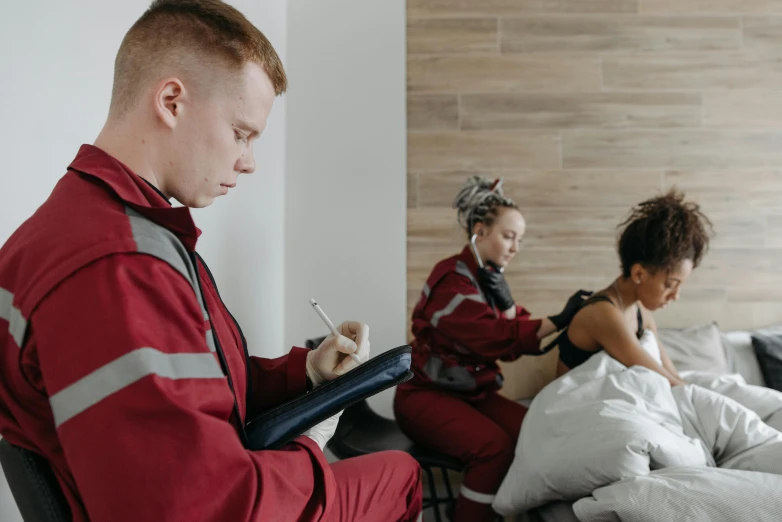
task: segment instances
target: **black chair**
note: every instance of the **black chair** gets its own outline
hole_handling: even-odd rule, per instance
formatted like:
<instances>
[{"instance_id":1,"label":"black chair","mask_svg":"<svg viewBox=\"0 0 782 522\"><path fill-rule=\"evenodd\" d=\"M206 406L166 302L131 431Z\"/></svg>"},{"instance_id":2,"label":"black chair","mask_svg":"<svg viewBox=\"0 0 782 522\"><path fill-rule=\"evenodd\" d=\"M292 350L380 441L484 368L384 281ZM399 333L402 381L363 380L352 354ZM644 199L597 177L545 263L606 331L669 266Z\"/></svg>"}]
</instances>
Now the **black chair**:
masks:
<instances>
[{"instance_id":1,"label":"black chair","mask_svg":"<svg viewBox=\"0 0 782 522\"><path fill-rule=\"evenodd\" d=\"M68 504L48 461L31 451L13 445L3 438L0 442L0 462L12 493L24 522L72 522L72 516Z\"/></svg>"},{"instance_id":2,"label":"black chair","mask_svg":"<svg viewBox=\"0 0 782 522\"><path fill-rule=\"evenodd\" d=\"M415 443L404 434L396 422L379 415L372 410L365 399L344 410L334 435L326 446L339 460L387 450L399 450L408 453L418 462L428 479L429 495L424 497L423 509L432 507L436 522L441 522L440 505L445 505L447 511L452 510L456 500L448 475L448 470L463 472L464 464L458 459L421 446ZM440 469L447 494L444 498L438 496L433 470ZM315 349L325 337L306 341L306 348Z\"/></svg>"}]
</instances>

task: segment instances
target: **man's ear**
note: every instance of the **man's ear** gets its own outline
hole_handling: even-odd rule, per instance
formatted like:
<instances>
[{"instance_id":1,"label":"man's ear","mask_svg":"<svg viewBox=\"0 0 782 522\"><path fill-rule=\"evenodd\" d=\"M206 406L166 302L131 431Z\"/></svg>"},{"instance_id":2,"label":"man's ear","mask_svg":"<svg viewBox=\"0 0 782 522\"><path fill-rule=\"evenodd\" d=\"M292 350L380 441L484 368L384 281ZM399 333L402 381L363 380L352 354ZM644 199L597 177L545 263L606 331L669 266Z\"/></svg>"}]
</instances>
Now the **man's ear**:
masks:
<instances>
[{"instance_id":1,"label":"man's ear","mask_svg":"<svg viewBox=\"0 0 782 522\"><path fill-rule=\"evenodd\" d=\"M183 84L178 78L168 78L161 82L155 94L154 103L155 112L159 119L167 126L173 129L176 125L181 115L187 93Z\"/></svg>"}]
</instances>

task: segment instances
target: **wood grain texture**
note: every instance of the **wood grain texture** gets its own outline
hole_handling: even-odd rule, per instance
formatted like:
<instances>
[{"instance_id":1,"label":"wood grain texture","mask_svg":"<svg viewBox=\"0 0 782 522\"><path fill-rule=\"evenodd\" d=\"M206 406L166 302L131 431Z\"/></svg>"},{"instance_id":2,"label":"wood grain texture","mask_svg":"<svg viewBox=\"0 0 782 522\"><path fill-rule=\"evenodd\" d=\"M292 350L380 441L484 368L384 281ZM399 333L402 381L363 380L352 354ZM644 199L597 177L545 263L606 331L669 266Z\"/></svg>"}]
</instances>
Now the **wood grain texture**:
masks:
<instances>
[{"instance_id":1,"label":"wood grain texture","mask_svg":"<svg viewBox=\"0 0 782 522\"><path fill-rule=\"evenodd\" d=\"M782 165L782 140L782 130L767 131L739 130L707 130L633 131L578 130L563 132L563 168L608 168L715 167L753 167L773 165Z\"/></svg>"},{"instance_id":2,"label":"wood grain texture","mask_svg":"<svg viewBox=\"0 0 782 522\"><path fill-rule=\"evenodd\" d=\"M642 0L641 13L648 13L770 13L777 13L782 12L782 0Z\"/></svg>"},{"instance_id":3,"label":"wood grain texture","mask_svg":"<svg viewBox=\"0 0 782 522\"><path fill-rule=\"evenodd\" d=\"M735 50L741 46L741 33L738 17L644 17L612 16L596 17L560 16L552 17L528 16L521 18L503 18L500 27L500 46L503 53L583 51L610 52L689 51Z\"/></svg>"},{"instance_id":4,"label":"wood grain texture","mask_svg":"<svg viewBox=\"0 0 782 522\"><path fill-rule=\"evenodd\" d=\"M419 203L425 207L450 207L460 187L470 175L479 174L493 179L501 176L506 191L521 208L523 212L532 207L545 208L556 207L579 208L617 208L626 210L639 201L655 196L660 192L663 174L663 170L653 170L642 172L587 170L485 170L475 171L457 170L415 171L419 180Z\"/></svg>"},{"instance_id":5,"label":"wood grain texture","mask_svg":"<svg viewBox=\"0 0 782 522\"><path fill-rule=\"evenodd\" d=\"M440 55L428 56L412 55L408 57L408 89L410 93L447 93L540 91L568 92L596 90L600 88L600 61L597 55L584 55L564 54L553 56L549 54L533 55Z\"/></svg>"},{"instance_id":6,"label":"wood grain texture","mask_svg":"<svg viewBox=\"0 0 782 522\"><path fill-rule=\"evenodd\" d=\"M407 0L408 19L412 20L418 17L435 16L473 16L477 14L482 15L505 15L535 13L579 13L588 14L611 13L634 13L638 11L639 0Z\"/></svg>"},{"instance_id":7,"label":"wood grain texture","mask_svg":"<svg viewBox=\"0 0 782 522\"><path fill-rule=\"evenodd\" d=\"M408 315L420 296L422 286L435 263L462 250L467 234L458 227L452 201L462 184L471 174L504 179L504 192L517 202L527 222L527 236L505 275L517 301L539 316L557 312L574 290L606 288L621 271L615 247L619 225L636 204L675 186L697 203L714 224L715 236L703 261L683 287L680 300L655 315L659 327L683 327L716 320L723 330L782 324L782 0L446 0L408 0L408 77ZM556 352L540 358L527 357L502 367L507 381L502 393L513 398L532 396L553 377Z\"/></svg>"},{"instance_id":8,"label":"wood grain texture","mask_svg":"<svg viewBox=\"0 0 782 522\"><path fill-rule=\"evenodd\" d=\"M499 24L497 18L470 18L468 19L416 19L408 21L407 30L407 54L456 53L486 53L499 51Z\"/></svg>"},{"instance_id":9,"label":"wood grain texture","mask_svg":"<svg viewBox=\"0 0 782 522\"><path fill-rule=\"evenodd\" d=\"M761 86L766 89L782 89L782 63L774 57L759 53L736 52L704 53L666 53L613 55L605 56L603 62L603 84L606 89L693 90L750 89Z\"/></svg>"},{"instance_id":10,"label":"wood grain texture","mask_svg":"<svg viewBox=\"0 0 782 522\"><path fill-rule=\"evenodd\" d=\"M702 109L703 125L707 127L724 128L754 128L758 127L771 128L782 128L782 90L770 90L748 89L746 90L727 90L707 92L703 92L703 105Z\"/></svg>"},{"instance_id":11,"label":"wood grain texture","mask_svg":"<svg viewBox=\"0 0 782 522\"><path fill-rule=\"evenodd\" d=\"M557 168L560 162L560 138L558 133L525 131L471 131L467 132L444 132L408 133L408 169L454 169Z\"/></svg>"},{"instance_id":12,"label":"wood grain texture","mask_svg":"<svg viewBox=\"0 0 782 522\"><path fill-rule=\"evenodd\" d=\"M454 93L447 95L409 95L407 103L407 124L409 130L446 129L459 129L458 98Z\"/></svg>"},{"instance_id":13,"label":"wood grain texture","mask_svg":"<svg viewBox=\"0 0 782 522\"><path fill-rule=\"evenodd\" d=\"M778 15L774 16L746 16L742 18L743 36L743 46L748 52L768 54L779 56L781 51L780 46L782 43L782 16Z\"/></svg>"},{"instance_id":14,"label":"wood grain texture","mask_svg":"<svg viewBox=\"0 0 782 522\"><path fill-rule=\"evenodd\" d=\"M700 126L701 118L701 100L699 94L661 93L594 93L560 94L466 94L461 97L461 129L583 128L655 128Z\"/></svg>"}]
</instances>

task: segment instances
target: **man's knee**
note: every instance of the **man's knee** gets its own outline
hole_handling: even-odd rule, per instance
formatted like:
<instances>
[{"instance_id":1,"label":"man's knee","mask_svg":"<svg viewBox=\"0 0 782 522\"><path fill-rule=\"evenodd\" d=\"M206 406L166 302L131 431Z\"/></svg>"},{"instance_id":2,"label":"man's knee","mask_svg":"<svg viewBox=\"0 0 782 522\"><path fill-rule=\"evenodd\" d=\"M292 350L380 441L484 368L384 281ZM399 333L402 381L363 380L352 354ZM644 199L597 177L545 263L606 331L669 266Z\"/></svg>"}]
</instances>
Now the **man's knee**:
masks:
<instances>
[{"instance_id":1,"label":"man's knee","mask_svg":"<svg viewBox=\"0 0 782 522\"><path fill-rule=\"evenodd\" d=\"M395 472L397 472L403 475L416 479L420 477L421 470L418 462L406 452L395 450L389 450L391 451L384 452L394 465Z\"/></svg>"}]
</instances>

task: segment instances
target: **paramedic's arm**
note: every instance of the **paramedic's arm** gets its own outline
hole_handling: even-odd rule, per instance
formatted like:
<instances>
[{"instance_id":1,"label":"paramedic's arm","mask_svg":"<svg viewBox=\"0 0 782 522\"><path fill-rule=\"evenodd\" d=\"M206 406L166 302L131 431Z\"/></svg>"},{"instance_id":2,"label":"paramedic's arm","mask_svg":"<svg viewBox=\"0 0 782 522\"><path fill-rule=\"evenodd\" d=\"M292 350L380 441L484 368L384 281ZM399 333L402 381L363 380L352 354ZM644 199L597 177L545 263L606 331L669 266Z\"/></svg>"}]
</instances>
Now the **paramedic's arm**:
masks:
<instances>
[{"instance_id":1,"label":"paramedic's arm","mask_svg":"<svg viewBox=\"0 0 782 522\"><path fill-rule=\"evenodd\" d=\"M230 422L234 401L215 354L210 352L205 341L207 326L189 282L164 262L138 253L105 258L75 273L48 296L30 320L43 379L52 407L57 433L89 517L92 521L135 522L144 520L262 522L277 520L319 520L335 496L334 478L323 454L314 441L303 436L278 451L247 452Z\"/></svg>"},{"instance_id":2,"label":"paramedic's arm","mask_svg":"<svg viewBox=\"0 0 782 522\"><path fill-rule=\"evenodd\" d=\"M468 279L458 274L447 274L433 290L424 311L431 324L441 333L470 350L483 356L513 360L525 354L540 354L540 339L537 334L541 327L541 319L532 320L526 313L511 319L495 315L494 311L486 302L482 294L472 285Z\"/></svg>"},{"instance_id":3,"label":"paramedic's arm","mask_svg":"<svg viewBox=\"0 0 782 522\"><path fill-rule=\"evenodd\" d=\"M588 332L609 355L628 367L639 365L650 369L665 377L673 387L684 383L676 375L672 374L660 364L642 348L635 336L630 333L623 315L616 307L609 303L600 302L583 309L584 319L582 323Z\"/></svg>"}]
</instances>

